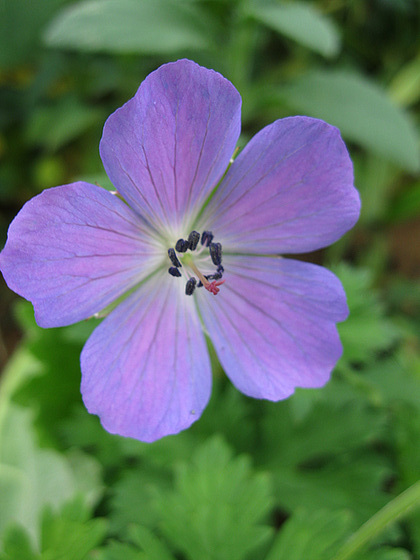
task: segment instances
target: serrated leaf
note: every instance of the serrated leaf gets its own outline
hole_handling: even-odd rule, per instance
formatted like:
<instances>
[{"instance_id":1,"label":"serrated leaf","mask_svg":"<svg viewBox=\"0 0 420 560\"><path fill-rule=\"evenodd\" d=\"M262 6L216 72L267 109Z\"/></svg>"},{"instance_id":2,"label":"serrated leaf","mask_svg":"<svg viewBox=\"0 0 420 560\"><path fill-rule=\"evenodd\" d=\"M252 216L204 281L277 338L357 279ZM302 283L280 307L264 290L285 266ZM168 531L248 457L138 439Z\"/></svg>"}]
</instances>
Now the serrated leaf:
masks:
<instances>
[{"instance_id":1,"label":"serrated leaf","mask_svg":"<svg viewBox=\"0 0 420 560\"><path fill-rule=\"evenodd\" d=\"M75 508L64 507L59 513L55 513L49 508L45 508L42 518L42 541L41 545L42 553L42 560L56 560L60 558L67 560L85 560L87 553L101 543L105 536L107 525L106 520L98 518L92 519L87 519L83 508L79 510L80 519Z\"/></svg>"},{"instance_id":2,"label":"serrated leaf","mask_svg":"<svg viewBox=\"0 0 420 560\"><path fill-rule=\"evenodd\" d=\"M304 559L317 560L325 560L332 557L346 537L351 533L351 517L348 511L330 511L321 509L316 511L298 510L291 517L281 528L265 560L300 560Z\"/></svg>"},{"instance_id":3,"label":"serrated leaf","mask_svg":"<svg viewBox=\"0 0 420 560\"><path fill-rule=\"evenodd\" d=\"M312 71L298 79L292 84L283 88L280 94L291 108L299 112L320 118L338 127L346 139L353 141L373 152L388 159L413 172L420 168L419 137L413 123L404 111L394 104L382 89L362 76L341 70L339 71Z\"/></svg>"},{"instance_id":4,"label":"serrated leaf","mask_svg":"<svg viewBox=\"0 0 420 560\"><path fill-rule=\"evenodd\" d=\"M383 418L372 410L366 403L351 397L344 403L340 398L334 403L335 393L330 391L330 397L322 401L314 402L309 412L303 416L295 416L295 406L293 401L300 398L301 393L292 396L288 402L277 403L273 405L267 403L266 408L268 412L263 420L263 427L262 442L265 448L265 461L271 466L279 466L297 468L314 463L318 464L336 458L341 454L346 455L375 440L379 437L383 428Z\"/></svg>"},{"instance_id":5,"label":"serrated leaf","mask_svg":"<svg viewBox=\"0 0 420 560\"><path fill-rule=\"evenodd\" d=\"M110 511L109 518L112 525L113 532L123 535L130 524L140 524L149 527L154 527L157 523L159 519L159 515L154 505L154 500L157 492L161 493L169 489L170 485L169 472L158 468L151 468L144 464L141 469L129 470L124 470L121 474L120 479L114 484L112 495L110 501Z\"/></svg>"},{"instance_id":6,"label":"serrated leaf","mask_svg":"<svg viewBox=\"0 0 420 560\"><path fill-rule=\"evenodd\" d=\"M193 432L210 437L216 433L222 434L228 444L240 451L248 451L250 442L255 440L257 436L257 426L252 415L252 409L253 401L245 398L238 390L229 383L224 383L222 387L221 379L215 378L213 383L212 394L210 401L204 412L200 422L195 424Z\"/></svg>"},{"instance_id":7,"label":"serrated leaf","mask_svg":"<svg viewBox=\"0 0 420 560\"><path fill-rule=\"evenodd\" d=\"M154 535L150 530L138 525L131 525L128 529L128 539L131 543L125 543L112 541L105 547L96 552L98 560L175 560L174 557L161 539Z\"/></svg>"},{"instance_id":8,"label":"serrated leaf","mask_svg":"<svg viewBox=\"0 0 420 560\"><path fill-rule=\"evenodd\" d=\"M140 526L133 526L129 532L132 542L138 545L145 554L145 558L148 560L174 560L174 558L164 543L160 540L147 528Z\"/></svg>"},{"instance_id":9,"label":"serrated leaf","mask_svg":"<svg viewBox=\"0 0 420 560\"><path fill-rule=\"evenodd\" d=\"M338 328L343 345L343 360L347 362L365 362L373 359L376 352L390 347L400 336L399 330L395 324L385 316L384 307L377 292L373 286L372 272L368 269L358 269L343 264L333 269L340 279L344 287L346 293L350 314L346 321L339 324Z\"/></svg>"},{"instance_id":10,"label":"serrated leaf","mask_svg":"<svg viewBox=\"0 0 420 560\"><path fill-rule=\"evenodd\" d=\"M293 469L280 466L275 470L273 477L275 493L279 501L279 505L282 509L290 512L300 507L313 511L324 508L335 510L346 509L352 512L356 523L363 523L379 509L385 505L389 499L382 488L391 473L391 469L385 466L382 461L366 453L360 457L350 457L330 462L325 465L313 465L313 469Z\"/></svg>"},{"instance_id":11,"label":"serrated leaf","mask_svg":"<svg viewBox=\"0 0 420 560\"><path fill-rule=\"evenodd\" d=\"M204 24L202 12L187 3L169 0L91 0L72 5L63 10L50 24L45 34L45 41L50 46L81 51L120 53L135 53L164 54L185 49L200 49L208 47L210 22Z\"/></svg>"},{"instance_id":12,"label":"serrated leaf","mask_svg":"<svg viewBox=\"0 0 420 560\"><path fill-rule=\"evenodd\" d=\"M287 37L292 39L304 46L327 57L335 56L339 52L340 44L340 38L339 33L333 22L316 9L313 5L305 2L265 3L258 1L253 1L247 11L251 16L268 27Z\"/></svg>"},{"instance_id":13,"label":"serrated leaf","mask_svg":"<svg viewBox=\"0 0 420 560\"><path fill-rule=\"evenodd\" d=\"M175 488L174 492L159 497L159 508L162 519L162 530L167 539L190 560L200 559L207 560L238 560L266 541L271 532L269 528L261 525L262 518L267 514L271 506L269 490L269 482L266 475L254 472L247 457L232 457L232 452L218 436L203 444L187 462L183 462L176 470Z\"/></svg>"},{"instance_id":14,"label":"serrated leaf","mask_svg":"<svg viewBox=\"0 0 420 560\"><path fill-rule=\"evenodd\" d=\"M262 461L272 472L277 504L280 509L291 512L300 507L313 511L324 508L334 510L347 509L353 512L355 521L362 523L387 502L387 496L383 490L383 483L392 470L383 458L369 450L369 443L380 439L383 428L383 415L373 410L364 403L349 397L347 402L341 397L334 403L334 392L329 392L329 398L315 403L310 411L298 422L293 415L293 408L289 402L265 404L266 413L262 421Z\"/></svg>"},{"instance_id":15,"label":"serrated leaf","mask_svg":"<svg viewBox=\"0 0 420 560\"><path fill-rule=\"evenodd\" d=\"M410 369L396 356L392 356L385 360L377 361L370 365L363 373L363 380L370 384L375 392L377 402L387 405L394 405L397 403L419 409L420 405L420 375L415 375L415 372Z\"/></svg>"}]
</instances>

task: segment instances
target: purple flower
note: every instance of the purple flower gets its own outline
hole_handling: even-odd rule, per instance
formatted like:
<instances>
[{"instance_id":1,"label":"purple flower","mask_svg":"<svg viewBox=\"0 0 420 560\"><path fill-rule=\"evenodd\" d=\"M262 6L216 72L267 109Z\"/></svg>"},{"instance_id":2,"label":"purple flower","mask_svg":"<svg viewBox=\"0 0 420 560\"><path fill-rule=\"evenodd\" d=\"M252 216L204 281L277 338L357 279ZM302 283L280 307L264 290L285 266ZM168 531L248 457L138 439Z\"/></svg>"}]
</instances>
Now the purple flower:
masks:
<instances>
[{"instance_id":1,"label":"purple flower","mask_svg":"<svg viewBox=\"0 0 420 560\"><path fill-rule=\"evenodd\" d=\"M59 327L86 319L129 292L93 332L81 353L82 395L88 411L98 415L107 431L149 442L184 429L200 417L211 392L211 368L203 330L207 333L229 378L245 395L277 401L291 395L296 387L318 387L325 384L342 351L335 324L348 316L345 294L338 279L327 269L277 255L312 251L333 243L356 223L361 205L353 183L352 164L338 130L322 121L304 117L283 118L262 129L239 154L227 170L240 134L240 97L233 85L219 74L185 59L162 66L147 77L134 97L107 119L99 149L104 167L120 196L83 181L47 190L26 203L9 228L7 244L0 255L0 267L9 287L33 303L37 322L42 327Z\"/></svg>"}]
</instances>

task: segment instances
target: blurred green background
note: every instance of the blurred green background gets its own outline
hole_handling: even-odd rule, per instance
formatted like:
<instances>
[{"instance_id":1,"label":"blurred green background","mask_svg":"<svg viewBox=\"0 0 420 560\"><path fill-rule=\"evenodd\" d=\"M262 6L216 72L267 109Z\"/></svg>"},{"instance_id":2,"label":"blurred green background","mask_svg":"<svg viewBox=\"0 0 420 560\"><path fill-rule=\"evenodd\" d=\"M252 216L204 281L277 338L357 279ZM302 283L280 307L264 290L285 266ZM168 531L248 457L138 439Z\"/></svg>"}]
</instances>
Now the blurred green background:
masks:
<instances>
[{"instance_id":1,"label":"blurred green background","mask_svg":"<svg viewBox=\"0 0 420 560\"><path fill-rule=\"evenodd\" d=\"M79 357L84 342L95 325L89 322L61 329L43 330L34 324L32 307L15 296L0 280L0 361L3 372L0 388L0 560L175 560L346 560L404 560L420 558L420 520L418 482L420 475L420 141L420 2L416 0L322 0L306 2L259 0L0 0L0 246L4 245L8 225L25 201L46 188L80 179L108 186L97 149L106 116L130 98L148 73L166 62L185 57L219 71L235 85L243 97L243 128L240 146L265 125L284 116L303 114L319 117L339 127L351 153L363 211L358 225L334 246L306 257L335 271L346 288L351 315L340 327L345 352L328 385L320 390L300 390L285 402L273 403L251 400L235 391L214 359L214 387L211 403L201 419L188 431L149 445L107 434L81 403ZM364 534L357 529L378 512ZM380 510L389 502L389 520Z\"/></svg>"}]
</instances>

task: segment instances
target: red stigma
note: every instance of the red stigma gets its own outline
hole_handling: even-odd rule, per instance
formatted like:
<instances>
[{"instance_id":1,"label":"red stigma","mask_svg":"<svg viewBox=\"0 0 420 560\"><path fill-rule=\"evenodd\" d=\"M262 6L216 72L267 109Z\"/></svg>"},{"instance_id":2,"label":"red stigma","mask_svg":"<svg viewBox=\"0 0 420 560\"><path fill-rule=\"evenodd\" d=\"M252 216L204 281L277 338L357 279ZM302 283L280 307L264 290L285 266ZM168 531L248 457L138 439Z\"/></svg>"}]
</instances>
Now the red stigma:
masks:
<instances>
[{"instance_id":1,"label":"red stigma","mask_svg":"<svg viewBox=\"0 0 420 560\"><path fill-rule=\"evenodd\" d=\"M209 283L204 284L204 287L210 292L215 295L217 295L220 290L218 287L219 286L225 282L225 280L222 280L218 281L214 280L211 282L207 282Z\"/></svg>"}]
</instances>

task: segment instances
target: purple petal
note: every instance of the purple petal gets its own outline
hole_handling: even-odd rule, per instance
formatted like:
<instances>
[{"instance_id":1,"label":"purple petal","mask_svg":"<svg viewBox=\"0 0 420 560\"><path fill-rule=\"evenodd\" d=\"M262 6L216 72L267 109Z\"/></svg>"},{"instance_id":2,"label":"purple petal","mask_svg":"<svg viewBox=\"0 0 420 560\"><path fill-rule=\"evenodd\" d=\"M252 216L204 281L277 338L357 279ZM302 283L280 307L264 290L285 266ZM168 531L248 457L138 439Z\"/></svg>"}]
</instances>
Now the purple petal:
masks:
<instances>
[{"instance_id":1,"label":"purple petal","mask_svg":"<svg viewBox=\"0 0 420 560\"><path fill-rule=\"evenodd\" d=\"M141 85L134 98L110 116L105 124L100 150L105 169L117 190L134 209L147 216L159 229L168 226L178 229L188 215L199 210L200 206L226 170L240 134L240 97L233 85L219 74L187 60L181 60L162 66L148 76Z\"/></svg>"},{"instance_id":2,"label":"purple petal","mask_svg":"<svg viewBox=\"0 0 420 560\"><path fill-rule=\"evenodd\" d=\"M260 131L250 142L236 159L202 217L205 227L211 227L226 248L237 252L278 253L307 252L329 245L338 239L355 224L359 216L360 206L359 195L353 185L352 163L338 130L322 121L304 117L292 117L277 121Z\"/></svg>"},{"instance_id":3,"label":"purple petal","mask_svg":"<svg viewBox=\"0 0 420 560\"><path fill-rule=\"evenodd\" d=\"M9 287L16 292L33 303L38 324L43 327L54 327L67 325L84 319L101 310L146 276L156 260L154 244L138 217L129 207L116 197L102 188L82 182L48 189L25 204L10 226L6 245L0 256L0 268Z\"/></svg>"},{"instance_id":4,"label":"purple petal","mask_svg":"<svg viewBox=\"0 0 420 560\"><path fill-rule=\"evenodd\" d=\"M89 412L99 415L104 428L110 432L149 442L170 434L176 433L188 427L199 418L209 399L211 387L211 369L206 345L193 300L183 294L184 282L166 275L150 280L114 310L93 333L87 342L81 354L82 382L81 389L84 401Z\"/></svg>"},{"instance_id":5,"label":"purple petal","mask_svg":"<svg viewBox=\"0 0 420 560\"><path fill-rule=\"evenodd\" d=\"M316 265L282 258L226 256L224 262L226 283L222 286L219 294L214 297L202 292L198 295L199 310L222 365L235 386L245 394L258 398L277 400L288 397L296 387L319 387L327 382L331 371L342 353L342 349L335 323L344 320L348 313L344 291L338 279L329 271Z\"/></svg>"}]
</instances>

